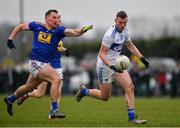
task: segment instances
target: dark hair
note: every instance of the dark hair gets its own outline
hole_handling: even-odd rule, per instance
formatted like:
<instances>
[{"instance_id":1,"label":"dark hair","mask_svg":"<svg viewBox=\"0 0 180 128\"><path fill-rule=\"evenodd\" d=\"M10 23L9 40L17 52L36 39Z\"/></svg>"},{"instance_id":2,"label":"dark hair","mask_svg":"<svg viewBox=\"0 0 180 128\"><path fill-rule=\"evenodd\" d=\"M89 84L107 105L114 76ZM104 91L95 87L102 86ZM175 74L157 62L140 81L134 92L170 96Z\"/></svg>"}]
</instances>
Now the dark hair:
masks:
<instances>
[{"instance_id":1,"label":"dark hair","mask_svg":"<svg viewBox=\"0 0 180 128\"><path fill-rule=\"evenodd\" d=\"M119 17L123 19L127 17L128 17L125 11L120 11L116 14L116 18Z\"/></svg>"},{"instance_id":2,"label":"dark hair","mask_svg":"<svg viewBox=\"0 0 180 128\"><path fill-rule=\"evenodd\" d=\"M45 16L47 16L52 12L58 13L58 11L54 9L52 9L48 10L45 14Z\"/></svg>"}]
</instances>

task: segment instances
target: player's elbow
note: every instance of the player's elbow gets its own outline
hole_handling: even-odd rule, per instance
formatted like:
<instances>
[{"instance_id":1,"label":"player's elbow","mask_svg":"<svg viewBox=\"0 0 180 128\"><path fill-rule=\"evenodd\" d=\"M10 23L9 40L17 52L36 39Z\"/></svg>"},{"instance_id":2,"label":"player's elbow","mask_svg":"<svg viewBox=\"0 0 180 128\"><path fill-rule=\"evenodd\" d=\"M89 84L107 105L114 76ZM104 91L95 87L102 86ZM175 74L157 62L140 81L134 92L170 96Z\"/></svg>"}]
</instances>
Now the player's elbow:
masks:
<instances>
[{"instance_id":1,"label":"player's elbow","mask_svg":"<svg viewBox=\"0 0 180 128\"><path fill-rule=\"evenodd\" d=\"M18 25L17 25L15 29L17 31L28 30L28 25L26 23L22 23Z\"/></svg>"},{"instance_id":2,"label":"player's elbow","mask_svg":"<svg viewBox=\"0 0 180 128\"><path fill-rule=\"evenodd\" d=\"M103 60L105 54L101 52L99 52L98 56Z\"/></svg>"}]
</instances>

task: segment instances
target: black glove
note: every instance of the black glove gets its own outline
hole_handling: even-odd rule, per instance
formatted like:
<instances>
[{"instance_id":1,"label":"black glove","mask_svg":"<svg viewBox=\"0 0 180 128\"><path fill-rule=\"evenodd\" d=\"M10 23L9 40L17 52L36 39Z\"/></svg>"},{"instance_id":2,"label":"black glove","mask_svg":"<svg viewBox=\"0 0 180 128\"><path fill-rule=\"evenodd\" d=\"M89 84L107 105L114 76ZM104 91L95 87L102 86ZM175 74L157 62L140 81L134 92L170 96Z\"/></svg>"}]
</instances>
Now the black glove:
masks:
<instances>
[{"instance_id":1,"label":"black glove","mask_svg":"<svg viewBox=\"0 0 180 128\"><path fill-rule=\"evenodd\" d=\"M7 44L7 46L11 49L15 48L14 49L16 48L12 40L8 39Z\"/></svg>"},{"instance_id":2,"label":"black glove","mask_svg":"<svg viewBox=\"0 0 180 128\"><path fill-rule=\"evenodd\" d=\"M124 73L123 72L122 70L118 70L114 65L111 65L108 67L116 72L120 73Z\"/></svg>"},{"instance_id":3,"label":"black glove","mask_svg":"<svg viewBox=\"0 0 180 128\"><path fill-rule=\"evenodd\" d=\"M140 59L141 61L145 66L145 68L148 68L149 67L149 63L145 57L143 55Z\"/></svg>"},{"instance_id":4,"label":"black glove","mask_svg":"<svg viewBox=\"0 0 180 128\"><path fill-rule=\"evenodd\" d=\"M64 52L65 56L69 57L70 54L68 49L67 48Z\"/></svg>"}]
</instances>

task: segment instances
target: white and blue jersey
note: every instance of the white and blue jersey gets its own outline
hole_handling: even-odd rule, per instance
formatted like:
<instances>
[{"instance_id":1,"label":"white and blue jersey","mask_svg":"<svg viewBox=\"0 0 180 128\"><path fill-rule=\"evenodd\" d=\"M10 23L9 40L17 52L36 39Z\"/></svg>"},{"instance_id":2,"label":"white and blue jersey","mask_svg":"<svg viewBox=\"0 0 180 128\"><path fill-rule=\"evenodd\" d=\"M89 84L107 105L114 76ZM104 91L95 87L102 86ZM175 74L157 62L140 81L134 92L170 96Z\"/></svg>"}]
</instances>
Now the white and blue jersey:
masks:
<instances>
[{"instance_id":1,"label":"white and blue jersey","mask_svg":"<svg viewBox=\"0 0 180 128\"><path fill-rule=\"evenodd\" d=\"M127 28L126 28L120 33L115 26L113 26L109 28L106 32L103 38L102 43L104 45L109 48L109 49L106 54L106 57L109 61L111 65L115 63L115 59L120 55L123 45L128 41L131 41ZM101 68L107 67L103 62L99 56L97 58L97 67L103 67Z\"/></svg>"},{"instance_id":2,"label":"white and blue jersey","mask_svg":"<svg viewBox=\"0 0 180 128\"><path fill-rule=\"evenodd\" d=\"M29 29L33 31L34 35L34 38L32 47L32 51L30 55L30 59L32 60L36 60L41 62L50 63L56 53L59 41L62 40L63 37L65 37L64 33L65 27L61 26L56 28L57 29L49 30L42 24L38 22L32 22L30 23L29 24Z\"/></svg>"}]
</instances>

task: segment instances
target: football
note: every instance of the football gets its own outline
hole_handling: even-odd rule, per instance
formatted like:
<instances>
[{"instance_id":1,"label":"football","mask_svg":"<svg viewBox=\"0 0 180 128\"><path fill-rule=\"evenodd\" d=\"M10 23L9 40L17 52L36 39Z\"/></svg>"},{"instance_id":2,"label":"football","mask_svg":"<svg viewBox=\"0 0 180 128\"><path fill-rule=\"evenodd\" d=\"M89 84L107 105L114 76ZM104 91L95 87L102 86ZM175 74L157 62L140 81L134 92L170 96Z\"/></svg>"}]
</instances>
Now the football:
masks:
<instances>
[{"instance_id":1,"label":"football","mask_svg":"<svg viewBox=\"0 0 180 128\"><path fill-rule=\"evenodd\" d=\"M130 61L128 57L124 55L121 55L117 57L115 63L115 67L119 70L127 70L130 66Z\"/></svg>"}]
</instances>

